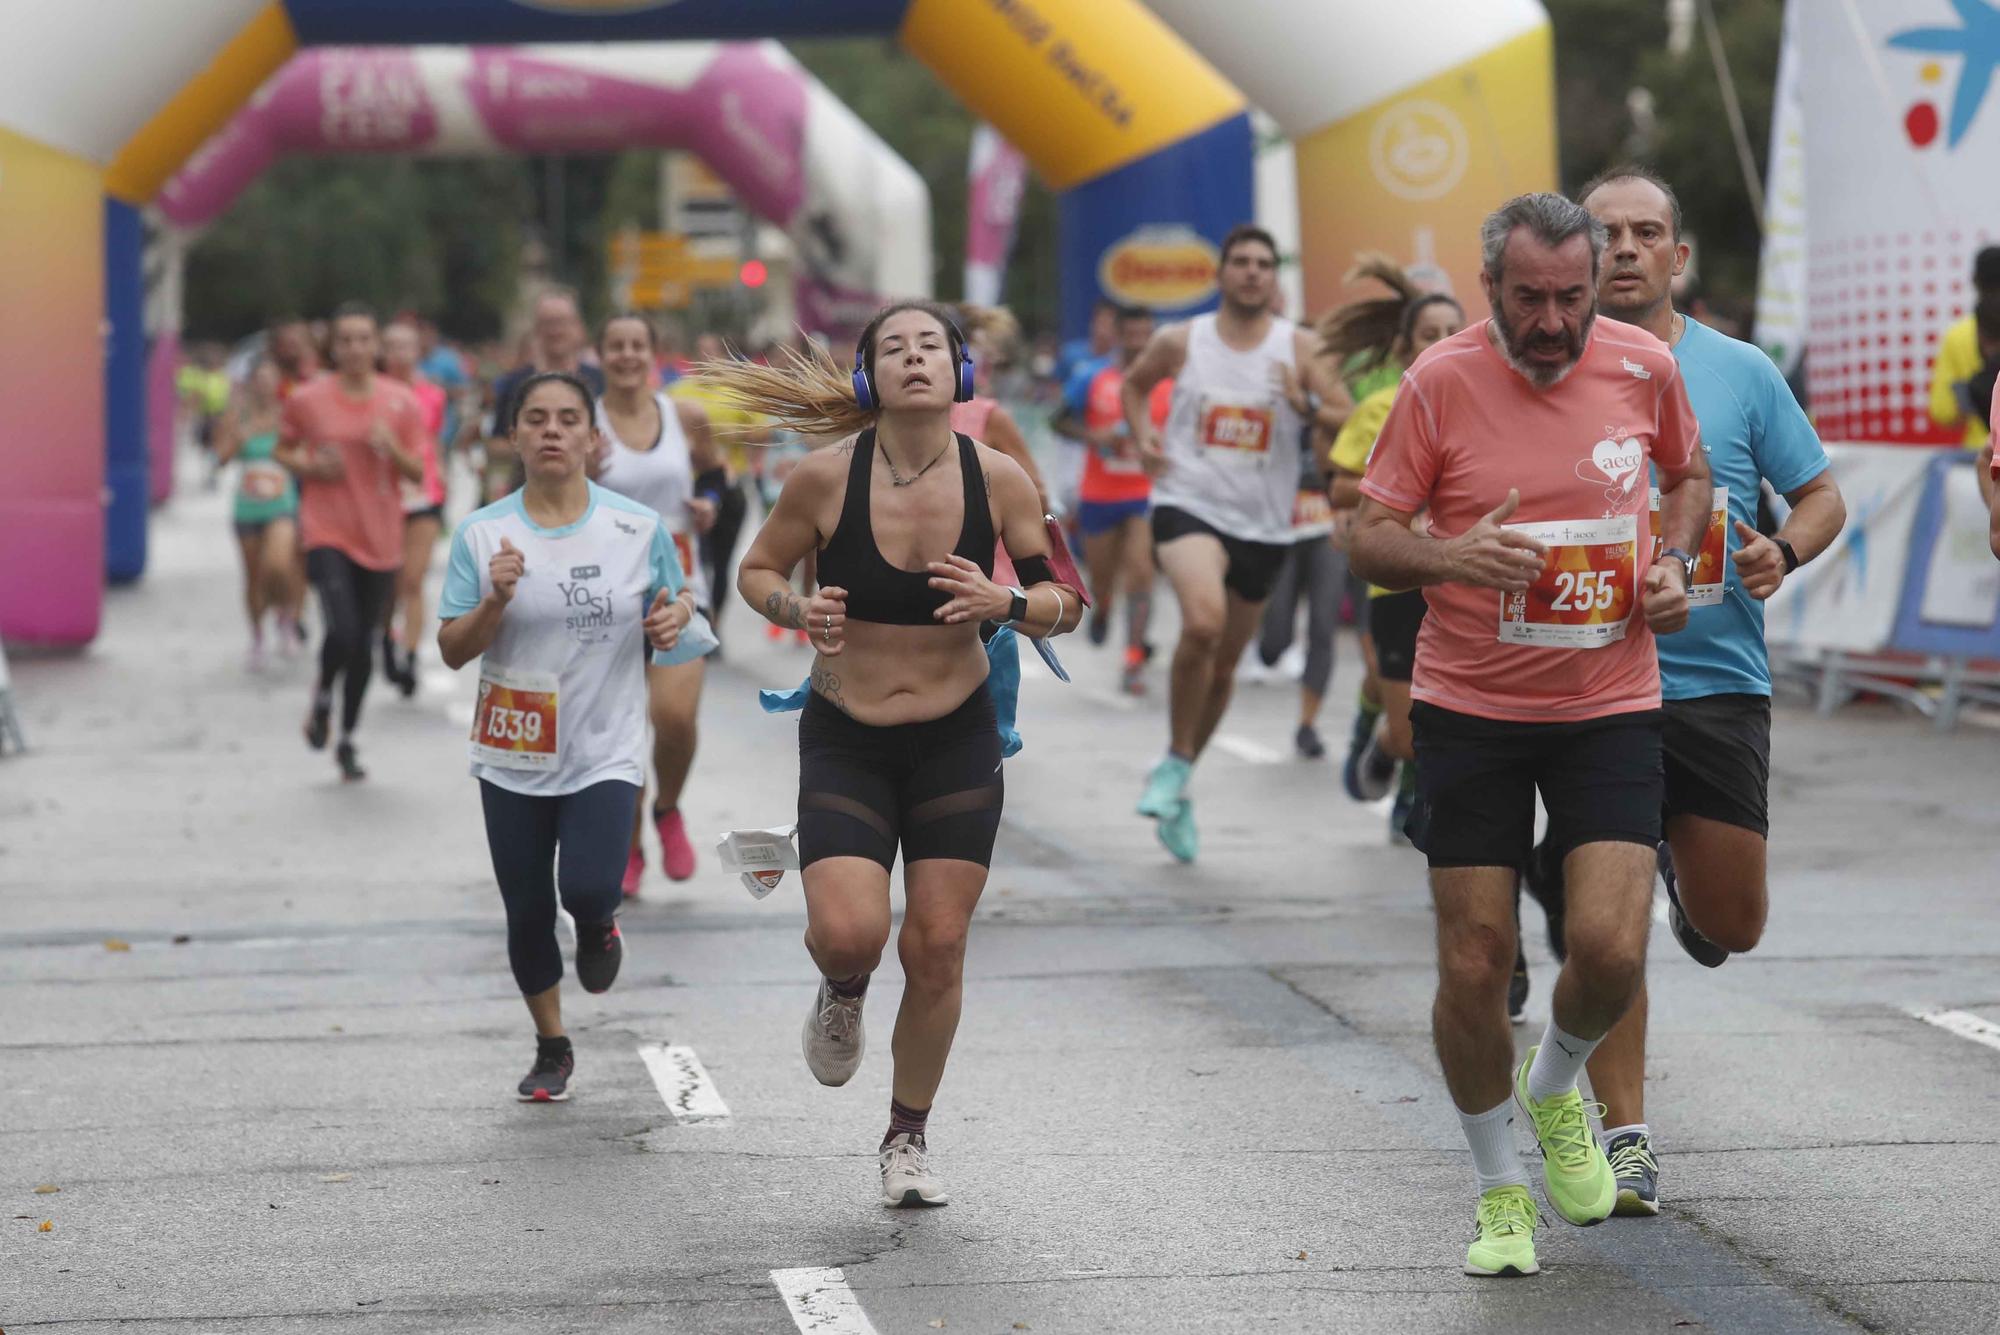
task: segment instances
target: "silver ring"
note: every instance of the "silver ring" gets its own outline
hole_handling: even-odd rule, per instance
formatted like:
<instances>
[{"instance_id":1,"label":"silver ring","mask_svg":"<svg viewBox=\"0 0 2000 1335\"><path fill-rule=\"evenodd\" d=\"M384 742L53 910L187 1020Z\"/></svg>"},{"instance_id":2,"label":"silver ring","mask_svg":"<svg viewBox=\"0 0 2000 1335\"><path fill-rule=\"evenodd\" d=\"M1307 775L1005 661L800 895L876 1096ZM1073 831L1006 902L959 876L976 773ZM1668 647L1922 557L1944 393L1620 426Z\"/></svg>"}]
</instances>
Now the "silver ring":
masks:
<instances>
[{"instance_id":1,"label":"silver ring","mask_svg":"<svg viewBox=\"0 0 2000 1335\"><path fill-rule=\"evenodd\" d=\"M825 619L825 629L823 633L823 638L829 642L831 641L833 627L832 624L831 614L826 614Z\"/></svg>"}]
</instances>

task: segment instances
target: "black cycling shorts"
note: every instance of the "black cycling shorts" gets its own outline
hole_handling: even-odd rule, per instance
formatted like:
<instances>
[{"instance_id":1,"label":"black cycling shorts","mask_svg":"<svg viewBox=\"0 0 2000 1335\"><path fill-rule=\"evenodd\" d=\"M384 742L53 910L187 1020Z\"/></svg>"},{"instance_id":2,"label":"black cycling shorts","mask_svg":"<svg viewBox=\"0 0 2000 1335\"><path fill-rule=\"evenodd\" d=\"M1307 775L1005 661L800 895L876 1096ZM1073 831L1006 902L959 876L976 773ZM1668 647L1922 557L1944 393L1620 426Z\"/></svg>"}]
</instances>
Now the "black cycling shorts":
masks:
<instances>
[{"instance_id":1,"label":"black cycling shorts","mask_svg":"<svg viewBox=\"0 0 2000 1335\"><path fill-rule=\"evenodd\" d=\"M1384 680L1407 683L1412 679L1418 635L1427 611L1427 601L1421 589L1373 596L1368 603L1369 630L1374 646L1378 677Z\"/></svg>"},{"instance_id":2,"label":"black cycling shorts","mask_svg":"<svg viewBox=\"0 0 2000 1335\"><path fill-rule=\"evenodd\" d=\"M1151 513L1151 528L1155 549L1175 539L1202 533L1217 539L1223 546L1227 559L1224 583L1226 588L1249 603L1267 602L1291 549L1290 543L1267 543L1238 538L1224 533L1187 512L1171 506L1156 506Z\"/></svg>"},{"instance_id":3,"label":"black cycling shorts","mask_svg":"<svg viewBox=\"0 0 2000 1335\"><path fill-rule=\"evenodd\" d=\"M1663 737L1665 780L1664 818L1690 814L1746 829L1767 837L1771 701L1767 695L1720 694L1665 703Z\"/></svg>"},{"instance_id":4,"label":"black cycling shorts","mask_svg":"<svg viewBox=\"0 0 2000 1335\"><path fill-rule=\"evenodd\" d=\"M878 727L854 720L815 691L809 694L799 725L800 771L798 842L802 868L829 857L862 856L890 869L900 848L905 865L927 859L954 859L989 866L1003 807L1002 744L991 694L984 683L957 708L940 719Z\"/></svg>"},{"instance_id":5,"label":"black cycling shorts","mask_svg":"<svg viewBox=\"0 0 2000 1335\"><path fill-rule=\"evenodd\" d=\"M1417 796L1406 831L1433 867L1502 866L1524 871L1533 841L1537 789L1549 814L1548 847L1558 860L1585 843L1630 842L1653 848L1660 842L1663 779L1661 710L1644 710L1577 722L1531 723L1493 720L1457 713L1417 700L1411 709L1417 771Z\"/></svg>"}]
</instances>

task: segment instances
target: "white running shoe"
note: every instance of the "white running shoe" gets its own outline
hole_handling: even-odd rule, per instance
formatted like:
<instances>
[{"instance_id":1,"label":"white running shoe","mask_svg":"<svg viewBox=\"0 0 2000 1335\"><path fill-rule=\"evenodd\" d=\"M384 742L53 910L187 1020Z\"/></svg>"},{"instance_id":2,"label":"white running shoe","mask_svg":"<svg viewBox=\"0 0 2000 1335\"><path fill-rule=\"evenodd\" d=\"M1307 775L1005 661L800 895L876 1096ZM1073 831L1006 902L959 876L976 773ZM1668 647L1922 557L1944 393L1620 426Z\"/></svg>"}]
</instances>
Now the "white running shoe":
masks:
<instances>
[{"instance_id":1,"label":"white running shoe","mask_svg":"<svg viewBox=\"0 0 2000 1335\"><path fill-rule=\"evenodd\" d=\"M883 1184L883 1204L887 1207L933 1207L949 1204L949 1197L942 1185L930 1172L924 1142L906 1133L898 1133L882 1148L879 1155Z\"/></svg>"},{"instance_id":2,"label":"white running shoe","mask_svg":"<svg viewBox=\"0 0 2000 1335\"><path fill-rule=\"evenodd\" d=\"M831 996L827 979L822 978L802 1034L802 1050L809 1068L820 1083L829 1086L841 1086L851 1078L860 1065L865 1049L865 1038L861 1018L864 997L845 999Z\"/></svg>"}]
</instances>

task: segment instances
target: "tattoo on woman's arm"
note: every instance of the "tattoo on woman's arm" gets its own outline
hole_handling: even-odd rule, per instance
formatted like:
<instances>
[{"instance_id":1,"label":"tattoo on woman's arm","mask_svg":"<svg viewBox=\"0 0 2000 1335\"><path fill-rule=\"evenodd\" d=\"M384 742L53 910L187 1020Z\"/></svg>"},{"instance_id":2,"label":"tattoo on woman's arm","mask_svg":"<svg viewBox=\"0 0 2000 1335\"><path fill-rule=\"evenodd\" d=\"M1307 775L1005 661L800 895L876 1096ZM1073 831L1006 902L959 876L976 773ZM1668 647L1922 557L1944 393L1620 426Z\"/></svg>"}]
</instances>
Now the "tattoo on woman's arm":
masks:
<instances>
[{"instance_id":1,"label":"tattoo on woman's arm","mask_svg":"<svg viewBox=\"0 0 2000 1335\"><path fill-rule=\"evenodd\" d=\"M845 713L850 713L844 699L842 692L842 678L829 670L822 664L816 663L810 672L809 681L811 688Z\"/></svg>"},{"instance_id":2,"label":"tattoo on woman's arm","mask_svg":"<svg viewBox=\"0 0 2000 1335\"><path fill-rule=\"evenodd\" d=\"M765 605L765 613L768 619L781 626L796 629L804 628L803 600L796 594L781 590L768 594Z\"/></svg>"}]
</instances>

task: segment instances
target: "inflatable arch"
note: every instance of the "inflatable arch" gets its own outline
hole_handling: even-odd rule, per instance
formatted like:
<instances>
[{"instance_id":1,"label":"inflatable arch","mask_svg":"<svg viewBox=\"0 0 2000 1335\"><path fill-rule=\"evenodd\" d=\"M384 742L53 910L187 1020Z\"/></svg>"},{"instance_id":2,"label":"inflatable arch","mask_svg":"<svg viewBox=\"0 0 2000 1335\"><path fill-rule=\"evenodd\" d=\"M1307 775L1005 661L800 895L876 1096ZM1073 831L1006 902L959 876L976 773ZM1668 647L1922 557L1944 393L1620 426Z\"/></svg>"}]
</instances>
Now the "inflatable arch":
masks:
<instances>
[{"instance_id":1,"label":"inflatable arch","mask_svg":"<svg viewBox=\"0 0 2000 1335\"><path fill-rule=\"evenodd\" d=\"M0 635L44 642L83 644L97 633L106 565L106 532L143 535L146 495L140 208L300 46L711 40L893 33L975 112L1020 147L1060 200L1064 326L1079 329L1099 291L1178 315L1212 302L1215 241L1252 210L1251 100L1297 139L1308 303L1333 301L1346 260L1360 244L1435 262L1464 287L1472 280L1460 239L1501 194L1554 184L1550 39L1538 0L1404 0L1387 8L1354 0L1266 0L1252 7L1199 0L1089 0L175 0L100 0L92 24L78 24L67 6L37 5L18 16L0 72L0 371L14 426L0 445ZM1177 27L1221 65L1226 77L1175 34Z\"/></svg>"},{"instance_id":2,"label":"inflatable arch","mask_svg":"<svg viewBox=\"0 0 2000 1335\"><path fill-rule=\"evenodd\" d=\"M178 362L181 267L190 242L282 154L343 152L478 155L512 152L610 152L632 147L687 148L699 154L757 215L789 230L801 268L796 297L808 328L854 328L891 295L929 294L932 278L930 192L920 176L778 44L697 42L512 47L316 48L295 55L161 190L154 204L161 223L147 324L151 338L147 414L153 502L171 492L174 369ZM108 574L114 580L135 574L144 549L115 528L107 533Z\"/></svg>"}]
</instances>

